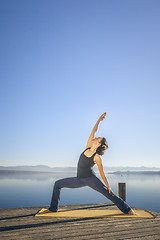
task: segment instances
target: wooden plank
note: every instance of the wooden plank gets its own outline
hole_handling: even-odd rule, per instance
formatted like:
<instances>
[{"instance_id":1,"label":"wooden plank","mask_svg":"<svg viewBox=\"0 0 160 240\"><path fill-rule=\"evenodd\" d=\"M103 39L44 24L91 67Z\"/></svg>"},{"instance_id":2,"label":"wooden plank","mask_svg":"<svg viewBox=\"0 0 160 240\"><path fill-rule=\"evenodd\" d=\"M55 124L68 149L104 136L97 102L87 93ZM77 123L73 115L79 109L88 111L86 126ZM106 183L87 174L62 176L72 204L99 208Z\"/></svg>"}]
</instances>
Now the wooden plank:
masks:
<instances>
[{"instance_id":1,"label":"wooden plank","mask_svg":"<svg viewBox=\"0 0 160 240\"><path fill-rule=\"evenodd\" d=\"M87 239L120 239L135 239L140 236L141 238L152 239L157 239L157 236L160 236L160 213L157 213L158 217L154 219L148 219L126 218L121 219L119 218L104 218L82 219L59 218L55 219L46 217L38 219L32 215L42 208L35 208L0 209L1 218L0 219L0 224L1 229L0 236L1 239L17 239L15 240L24 239ZM116 209L115 205L106 203L108 204L97 204L75 205L61 206L61 207L69 210L78 208L78 209L82 208L97 209L97 208L104 209Z\"/></svg>"}]
</instances>

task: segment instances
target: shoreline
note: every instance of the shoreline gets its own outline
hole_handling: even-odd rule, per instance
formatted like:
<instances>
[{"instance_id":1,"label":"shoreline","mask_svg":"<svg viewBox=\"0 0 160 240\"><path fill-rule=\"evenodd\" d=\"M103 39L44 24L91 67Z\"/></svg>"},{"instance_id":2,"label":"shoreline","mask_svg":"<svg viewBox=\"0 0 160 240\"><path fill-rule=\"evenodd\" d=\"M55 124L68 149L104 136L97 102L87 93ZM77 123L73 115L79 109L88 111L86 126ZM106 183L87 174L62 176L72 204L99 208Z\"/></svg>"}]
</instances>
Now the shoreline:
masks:
<instances>
[{"instance_id":1,"label":"shoreline","mask_svg":"<svg viewBox=\"0 0 160 240\"><path fill-rule=\"evenodd\" d=\"M0 170L0 174L4 174L17 173L34 174L39 174L37 173L46 174L51 174L55 173L53 174L64 173L71 173L76 174L76 171L75 170L69 171L68 169L64 170L47 171L37 170L8 170L4 169L6 170ZM144 171L140 170L134 171L136 170L125 170L127 171L123 170L125 171L107 171L109 172L104 171L108 174L160 174L160 171L158 170L149 170L151 171L146 170ZM94 172L98 173L97 171Z\"/></svg>"}]
</instances>

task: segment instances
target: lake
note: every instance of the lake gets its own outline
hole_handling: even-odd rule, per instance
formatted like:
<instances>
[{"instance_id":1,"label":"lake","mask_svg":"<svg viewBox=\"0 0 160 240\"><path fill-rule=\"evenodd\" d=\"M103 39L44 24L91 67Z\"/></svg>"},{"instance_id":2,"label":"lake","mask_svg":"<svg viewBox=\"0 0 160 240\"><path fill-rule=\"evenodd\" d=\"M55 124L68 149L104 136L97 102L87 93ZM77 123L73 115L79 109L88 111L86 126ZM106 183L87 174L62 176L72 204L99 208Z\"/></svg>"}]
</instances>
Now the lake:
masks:
<instances>
[{"instance_id":1,"label":"lake","mask_svg":"<svg viewBox=\"0 0 160 240\"><path fill-rule=\"evenodd\" d=\"M53 186L55 181L62 178L77 176L75 172L58 172L44 173L38 172L4 171L0 171L0 208L32 207L36 206L49 206L52 194ZM118 195L118 182L126 182L126 201L130 206L139 208L146 209L160 213L160 172L140 173L129 173L107 173L106 175L108 179L110 185L114 193ZM61 192L60 205L80 204L97 203L107 203L111 201L101 194L92 189L88 187L81 187L83 188L72 189L64 188ZM102 180L99 174L96 172L96 176Z\"/></svg>"}]
</instances>

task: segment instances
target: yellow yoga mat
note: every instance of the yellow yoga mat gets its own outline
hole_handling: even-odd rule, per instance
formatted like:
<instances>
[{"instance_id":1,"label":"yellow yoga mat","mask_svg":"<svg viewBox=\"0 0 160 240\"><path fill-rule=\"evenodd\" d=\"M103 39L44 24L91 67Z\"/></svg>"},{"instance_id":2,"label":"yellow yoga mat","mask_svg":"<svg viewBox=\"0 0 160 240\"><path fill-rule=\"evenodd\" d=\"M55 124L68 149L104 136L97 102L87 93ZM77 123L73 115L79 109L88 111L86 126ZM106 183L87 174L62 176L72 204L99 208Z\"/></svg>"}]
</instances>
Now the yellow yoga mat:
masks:
<instances>
[{"instance_id":1,"label":"yellow yoga mat","mask_svg":"<svg viewBox=\"0 0 160 240\"><path fill-rule=\"evenodd\" d=\"M154 218L157 216L147 211L149 210L134 210L136 214L137 215L130 215L122 213L121 211L117 209L115 210L107 210L109 209L104 210L100 210L96 209L92 210L86 210L82 209L78 210L69 210L59 209L59 211L58 212L48 213L44 213L43 215L43 211L47 209L42 208L39 212L39 213L34 216L43 217L59 217L76 218L80 218L105 217L114 217L133 218ZM40 213L42 214L39 214Z\"/></svg>"}]
</instances>

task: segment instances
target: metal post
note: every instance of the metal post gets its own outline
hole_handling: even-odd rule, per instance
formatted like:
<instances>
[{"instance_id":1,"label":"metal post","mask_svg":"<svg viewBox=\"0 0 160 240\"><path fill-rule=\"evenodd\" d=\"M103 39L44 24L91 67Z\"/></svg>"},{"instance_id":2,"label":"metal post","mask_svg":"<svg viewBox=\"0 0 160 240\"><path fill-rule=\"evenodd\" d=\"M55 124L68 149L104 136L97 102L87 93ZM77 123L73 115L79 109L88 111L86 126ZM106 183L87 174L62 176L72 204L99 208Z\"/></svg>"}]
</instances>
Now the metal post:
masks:
<instances>
[{"instance_id":1,"label":"metal post","mask_svg":"<svg viewBox=\"0 0 160 240\"><path fill-rule=\"evenodd\" d=\"M118 183L118 189L119 197L123 199L125 202L126 200L126 183Z\"/></svg>"}]
</instances>

